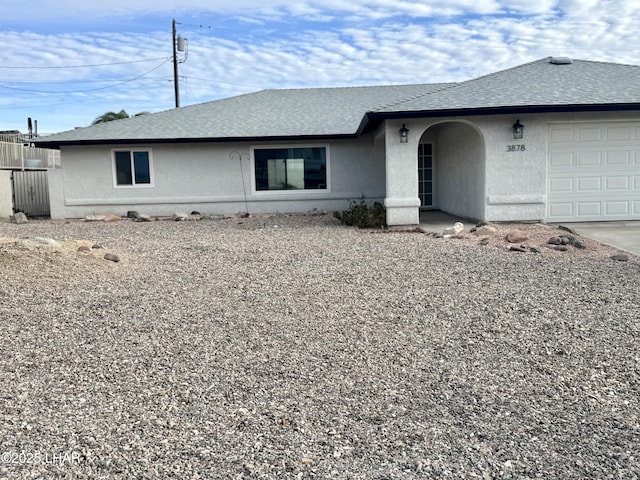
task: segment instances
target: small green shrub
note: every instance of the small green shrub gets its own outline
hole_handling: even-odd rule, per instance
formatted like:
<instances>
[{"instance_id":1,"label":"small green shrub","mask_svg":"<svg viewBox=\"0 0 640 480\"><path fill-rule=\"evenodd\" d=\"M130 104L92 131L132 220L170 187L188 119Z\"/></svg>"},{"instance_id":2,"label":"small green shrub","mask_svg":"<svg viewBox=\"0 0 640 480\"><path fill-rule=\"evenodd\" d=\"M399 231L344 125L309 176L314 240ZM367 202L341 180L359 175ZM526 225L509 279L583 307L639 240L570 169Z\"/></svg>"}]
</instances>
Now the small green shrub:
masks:
<instances>
[{"instance_id":1,"label":"small green shrub","mask_svg":"<svg viewBox=\"0 0 640 480\"><path fill-rule=\"evenodd\" d=\"M386 213L382 204L374 201L373 205L369 205L364 196L358 201L352 200L348 209L341 211L335 211L334 216L344 224L351 226L356 226L360 228L383 228L386 223Z\"/></svg>"}]
</instances>

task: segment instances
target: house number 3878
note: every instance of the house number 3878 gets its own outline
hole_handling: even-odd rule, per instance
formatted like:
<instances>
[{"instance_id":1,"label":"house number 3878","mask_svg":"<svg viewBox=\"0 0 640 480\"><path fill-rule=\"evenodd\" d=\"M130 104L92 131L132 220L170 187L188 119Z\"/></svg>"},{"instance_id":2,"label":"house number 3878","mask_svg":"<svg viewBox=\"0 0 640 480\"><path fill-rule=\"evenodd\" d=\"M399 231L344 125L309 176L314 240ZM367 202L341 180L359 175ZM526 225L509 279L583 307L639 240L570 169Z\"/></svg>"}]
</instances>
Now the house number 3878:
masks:
<instances>
[{"instance_id":1,"label":"house number 3878","mask_svg":"<svg viewBox=\"0 0 640 480\"><path fill-rule=\"evenodd\" d=\"M518 144L516 145L507 145L507 152L512 152L525 151L525 145L523 144Z\"/></svg>"}]
</instances>

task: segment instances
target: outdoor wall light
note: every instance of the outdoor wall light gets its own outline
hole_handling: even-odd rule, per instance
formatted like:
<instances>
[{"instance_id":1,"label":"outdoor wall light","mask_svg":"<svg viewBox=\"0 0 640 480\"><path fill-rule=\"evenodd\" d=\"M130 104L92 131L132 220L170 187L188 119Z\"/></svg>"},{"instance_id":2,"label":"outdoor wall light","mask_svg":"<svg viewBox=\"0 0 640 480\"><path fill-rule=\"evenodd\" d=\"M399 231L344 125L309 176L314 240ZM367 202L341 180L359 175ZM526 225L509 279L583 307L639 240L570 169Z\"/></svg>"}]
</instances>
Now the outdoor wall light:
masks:
<instances>
[{"instance_id":1,"label":"outdoor wall light","mask_svg":"<svg viewBox=\"0 0 640 480\"><path fill-rule=\"evenodd\" d=\"M409 129L407 129L404 123L403 123L402 127L399 130L400 139L400 143L407 143L408 141L408 137Z\"/></svg>"},{"instance_id":2,"label":"outdoor wall light","mask_svg":"<svg viewBox=\"0 0 640 480\"><path fill-rule=\"evenodd\" d=\"M523 137L523 133L524 127L521 123L520 125L519 119L512 125L513 137L515 139L522 139Z\"/></svg>"}]
</instances>

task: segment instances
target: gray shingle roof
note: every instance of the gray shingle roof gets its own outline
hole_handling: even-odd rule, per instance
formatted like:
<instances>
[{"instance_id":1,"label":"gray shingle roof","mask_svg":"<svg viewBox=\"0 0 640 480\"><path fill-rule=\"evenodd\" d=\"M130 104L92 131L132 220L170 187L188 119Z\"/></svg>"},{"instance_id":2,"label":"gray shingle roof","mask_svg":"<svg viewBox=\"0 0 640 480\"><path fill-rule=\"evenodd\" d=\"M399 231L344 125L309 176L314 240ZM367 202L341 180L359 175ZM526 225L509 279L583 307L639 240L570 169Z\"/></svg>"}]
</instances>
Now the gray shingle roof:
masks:
<instances>
[{"instance_id":1,"label":"gray shingle roof","mask_svg":"<svg viewBox=\"0 0 640 480\"><path fill-rule=\"evenodd\" d=\"M450 86L452 84L425 84L418 85L268 90L131 118L107 122L49 136L39 139L39 143L48 143L103 142L111 139L140 141L149 140L259 138L263 137L330 136L355 135L365 112L386 104L413 96L421 96Z\"/></svg>"},{"instance_id":2,"label":"gray shingle roof","mask_svg":"<svg viewBox=\"0 0 640 480\"><path fill-rule=\"evenodd\" d=\"M567 64L553 64L550 57L540 60L457 84L447 89L408 100L392 103L376 110L378 113L389 112L406 112L528 106L593 105L640 103L640 66L633 66L598 62L575 60Z\"/></svg>"},{"instance_id":3,"label":"gray shingle roof","mask_svg":"<svg viewBox=\"0 0 640 480\"><path fill-rule=\"evenodd\" d=\"M45 147L69 144L159 141L212 140L260 138L355 136L366 119L404 113L427 115L446 111L538 106L637 105L640 110L640 66L634 66L577 60L567 64L553 64L546 58L461 83L358 87L266 90L244 95L91 126L40 138L37 142Z\"/></svg>"}]
</instances>

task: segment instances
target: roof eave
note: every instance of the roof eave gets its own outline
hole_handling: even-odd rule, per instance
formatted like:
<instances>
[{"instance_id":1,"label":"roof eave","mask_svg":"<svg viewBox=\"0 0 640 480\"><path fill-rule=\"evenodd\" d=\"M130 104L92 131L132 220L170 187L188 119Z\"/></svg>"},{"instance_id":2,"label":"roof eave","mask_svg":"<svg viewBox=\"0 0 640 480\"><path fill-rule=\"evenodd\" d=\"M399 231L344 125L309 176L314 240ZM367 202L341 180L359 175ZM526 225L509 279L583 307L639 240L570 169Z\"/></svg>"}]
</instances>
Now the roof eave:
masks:
<instances>
[{"instance_id":1,"label":"roof eave","mask_svg":"<svg viewBox=\"0 0 640 480\"><path fill-rule=\"evenodd\" d=\"M251 142L323 141L341 139L353 139L372 131L383 121L389 119L398 119L440 117L477 116L517 114L587 112L624 111L640 111L640 103L617 103L615 104L581 104L509 106L411 111L379 112L373 111L365 113L356 131L351 134L344 133L313 135L287 135L271 136L219 137L166 138L122 139L112 138L108 139L47 141L45 137L33 141L40 147L56 149L67 146L127 145L173 144Z\"/></svg>"},{"instance_id":2,"label":"roof eave","mask_svg":"<svg viewBox=\"0 0 640 480\"><path fill-rule=\"evenodd\" d=\"M621 104L618 103L614 104L577 104L509 106L432 110L410 111L384 112L367 112L364 118L368 121L362 123L358 131L360 133L371 130L365 123L377 122L387 119L416 118L462 116L478 116L535 113L591 112L612 111L631 111L640 110L640 103L629 103Z\"/></svg>"},{"instance_id":3,"label":"roof eave","mask_svg":"<svg viewBox=\"0 0 640 480\"><path fill-rule=\"evenodd\" d=\"M107 139L85 140L72 140L50 141L42 140L34 142L40 147L45 148L59 149L66 146L87 146L110 145L140 145L163 144L182 144L205 143L229 143L234 142L238 143L257 142L312 141L323 141L339 139L349 139L356 138L357 134L305 135L292 136L290 135L264 137L260 136L238 137L207 137L185 138L157 138L135 139Z\"/></svg>"}]
</instances>

